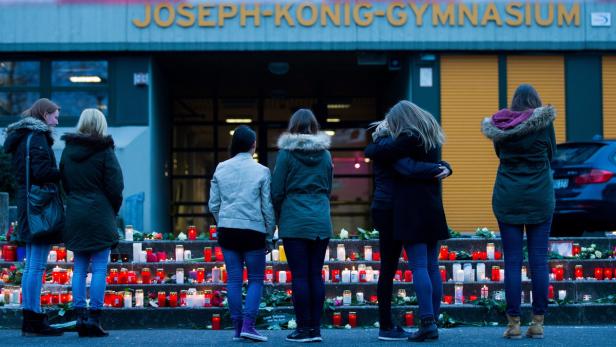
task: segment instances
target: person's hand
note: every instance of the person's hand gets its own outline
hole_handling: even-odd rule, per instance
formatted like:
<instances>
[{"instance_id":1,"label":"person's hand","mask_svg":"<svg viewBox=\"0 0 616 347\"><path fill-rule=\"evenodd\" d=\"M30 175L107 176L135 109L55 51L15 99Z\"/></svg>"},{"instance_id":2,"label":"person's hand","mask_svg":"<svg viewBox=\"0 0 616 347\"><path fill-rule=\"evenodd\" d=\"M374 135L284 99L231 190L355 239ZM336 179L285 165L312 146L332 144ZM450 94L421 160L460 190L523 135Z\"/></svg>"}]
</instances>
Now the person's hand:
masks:
<instances>
[{"instance_id":1,"label":"person's hand","mask_svg":"<svg viewBox=\"0 0 616 347\"><path fill-rule=\"evenodd\" d=\"M441 171L442 172L435 176L435 178L439 179L443 179L447 177L451 174L451 172L447 167L443 166L439 166L439 168Z\"/></svg>"}]
</instances>

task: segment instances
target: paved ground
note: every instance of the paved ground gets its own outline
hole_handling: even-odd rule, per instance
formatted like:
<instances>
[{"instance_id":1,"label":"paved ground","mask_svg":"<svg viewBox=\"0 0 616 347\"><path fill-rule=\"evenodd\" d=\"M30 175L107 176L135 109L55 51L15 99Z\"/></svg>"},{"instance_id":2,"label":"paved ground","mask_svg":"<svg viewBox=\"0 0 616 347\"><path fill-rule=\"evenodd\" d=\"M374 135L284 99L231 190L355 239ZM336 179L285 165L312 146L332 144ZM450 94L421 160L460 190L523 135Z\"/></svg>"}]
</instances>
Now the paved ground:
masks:
<instances>
[{"instance_id":1,"label":"paved ground","mask_svg":"<svg viewBox=\"0 0 616 347\"><path fill-rule=\"evenodd\" d=\"M142 346L160 347L165 346L241 346L242 342L231 342L231 331L179 330L120 330L112 331L109 338L78 338L76 333L66 333L63 337L47 338L22 338L18 330L0 330L0 346L86 346L91 347L100 346L129 347ZM546 338L542 340L505 340L501 338L503 327L467 327L441 330L441 337L439 341L424 344L434 346L470 346L479 347L502 346L579 346L583 345L602 346L615 346L616 326L585 326L575 327L551 326L546 328ZM335 346L361 346L365 345L398 346L409 346L407 342L394 343L390 342L381 342L376 339L377 329L356 329L351 331L345 330L323 330L324 342L320 345ZM271 340L263 345L271 344L293 346L299 344L285 342L284 338L289 331L267 331L266 334Z\"/></svg>"}]
</instances>

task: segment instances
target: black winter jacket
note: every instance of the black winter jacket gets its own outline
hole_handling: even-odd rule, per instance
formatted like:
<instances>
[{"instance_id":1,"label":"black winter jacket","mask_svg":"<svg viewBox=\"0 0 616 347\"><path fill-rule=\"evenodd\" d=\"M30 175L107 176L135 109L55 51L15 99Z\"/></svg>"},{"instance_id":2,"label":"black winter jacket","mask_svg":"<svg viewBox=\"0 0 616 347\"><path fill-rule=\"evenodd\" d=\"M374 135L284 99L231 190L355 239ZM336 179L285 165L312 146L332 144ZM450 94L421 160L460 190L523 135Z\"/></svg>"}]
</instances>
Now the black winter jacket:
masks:
<instances>
[{"instance_id":1,"label":"black winter jacket","mask_svg":"<svg viewBox=\"0 0 616 347\"><path fill-rule=\"evenodd\" d=\"M16 192L16 201L18 209L18 229L14 235L16 241L26 243L53 244L61 242L61 234L57 234L35 239L32 238L27 221L26 202L26 144L29 133L33 133L30 146L31 167L30 178L30 184L40 185L59 182L60 176L52 146L54 141L49 127L44 122L32 117L27 117L8 126L6 132L6 138L4 144L4 150L12 155L12 166L18 186Z\"/></svg>"}]
</instances>

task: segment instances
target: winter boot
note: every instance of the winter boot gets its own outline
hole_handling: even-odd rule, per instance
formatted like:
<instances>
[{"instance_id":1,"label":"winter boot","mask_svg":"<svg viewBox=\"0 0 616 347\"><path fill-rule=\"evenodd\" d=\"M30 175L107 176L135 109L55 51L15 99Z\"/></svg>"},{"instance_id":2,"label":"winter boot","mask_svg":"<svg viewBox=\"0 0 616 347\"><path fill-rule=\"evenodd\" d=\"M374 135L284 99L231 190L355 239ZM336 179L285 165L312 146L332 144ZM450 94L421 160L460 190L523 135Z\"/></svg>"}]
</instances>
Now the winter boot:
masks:
<instances>
[{"instance_id":1,"label":"winter boot","mask_svg":"<svg viewBox=\"0 0 616 347\"><path fill-rule=\"evenodd\" d=\"M527 331L526 336L530 338L540 339L544 338L544 315L533 315L531 326L529 327Z\"/></svg>"},{"instance_id":2,"label":"winter boot","mask_svg":"<svg viewBox=\"0 0 616 347\"><path fill-rule=\"evenodd\" d=\"M294 330L294 332L290 334L286 337L286 341L295 342L305 343L308 342L315 342L318 340L313 340L314 336L311 336L311 329L309 328L302 328L298 327L298 328Z\"/></svg>"},{"instance_id":3,"label":"winter boot","mask_svg":"<svg viewBox=\"0 0 616 347\"><path fill-rule=\"evenodd\" d=\"M242 327L240 335L243 338L250 339L248 340L263 342L268 341L268 338L260 334L255 328L255 323L253 319L244 318L243 322Z\"/></svg>"},{"instance_id":4,"label":"winter boot","mask_svg":"<svg viewBox=\"0 0 616 347\"><path fill-rule=\"evenodd\" d=\"M75 308L74 311L75 311L76 321L76 329L78 333L79 337L88 337L87 330L85 325L85 321L87 320L87 312L86 308Z\"/></svg>"},{"instance_id":5,"label":"winter boot","mask_svg":"<svg viewBox=\"0 0 616 347\"><path fill-rule=\"evenodd\" d=\"M102 311L100 310L94 310L90 309L88 315L88 319L84 322L85 328L87 331L87 336L92 337L105 337L109 335L103 328L100 322L100 318Z\"/></svg>"},{"instance_id":6,"label":"winter boot","mask_svg":"<svg viewBox=\"0 0 616 347\"><path fill-rule=\"evenodd\" d=\"M243 322L243 320L241 319L233 319L233 323L234 333L233 341L239 341L242 339L240 335L242 330Z\"/></svg>"},{"instance_id":7,"label":"winter boot","mask_svg":"<svg viewBox=\"0 0 616 347\"><path fill-rule=\"evenodd\" d=\"M22 336L59 336L63 335L62 329L53 328L49 325L47 315L42 313L37 313L33 311L29 310L23 310Z\"/></svg>"},{"instance_id":8,"label":"winter boot","mask_svg":"<svg viewBox=\"0 0 616 347\"><path fill-rule=\"evenodd\" d=\"M438 328L435 321L433 317L429 317L427 318L422 318L419 329L411 335L408 339L408 341L415 342L422 342L426 340L436 340L439 336L438 332Z\"/></svg>"},{"instance_id":9,"label":"winter boot","mask_svg":"<svg viewBox=\"0 0 616 347\"><path fill-rule=\"evenodd\" d=\"M515 317L508 314L507 315L508 324L507 326L507 330L504 332L503 337L509 339L519 339L522 337L520 327L520 317Z\"/></svg>"}]
</instances>

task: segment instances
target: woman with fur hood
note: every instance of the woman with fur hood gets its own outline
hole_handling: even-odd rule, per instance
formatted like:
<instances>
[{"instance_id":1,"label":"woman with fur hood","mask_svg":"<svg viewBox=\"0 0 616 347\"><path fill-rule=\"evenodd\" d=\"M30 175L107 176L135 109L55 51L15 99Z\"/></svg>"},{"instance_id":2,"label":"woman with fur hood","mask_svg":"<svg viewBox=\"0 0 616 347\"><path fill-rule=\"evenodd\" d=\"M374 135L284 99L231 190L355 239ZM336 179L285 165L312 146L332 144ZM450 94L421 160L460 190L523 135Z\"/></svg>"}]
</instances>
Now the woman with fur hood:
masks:
<instances>
[{"instance_id":1,"label":"woman with fur hood","mask_svg":"<svg viewBox=\"0 0 616 347\"><path fill-rule=\"evenodd\" d=\"M17 241L26 244L26 262L22 278L23 312L22 335L27 336L55 336L62 335L62 330L50 327L46 315L41 312L40 299L42 284L41 280L47 264L47 258L52 244L61 243L61 236L59 232L43 237L34 237L30 232L27 215L26 158L30 155L30 185L58 184L60 180L60 175L56 163L56 159L52 147L54 140L52 136L52 130L58 123L60 107L48 99L43 98L36 101L29 109L25 111L23 119L8 126L4 146L5 152L12 154L12 166L18 186L16 197L18 212L18 229L14 235ZM26 151L28 139L31 134L30 151Z\"/></svg>"},{"instance_id":2,"label":"woman with fur hood","mask_svg":"<svg viewBox=\"0 0 616 347\"><path fill-rule=\"evenodd\" d=\"M319 131L319 125L313 113L307 109L301 109L294 113L289 122L288 132L281 135L278 141L279 152L272 178L272 200L276 214L279 234L283 241L290 269L293 274L292 288L294 309L296 315L297 329L287 337L287 341L302 342L313 342L322 341L320 333L321 316L325 295L325 289L321 274L325 254L332 232L329 197L332 189L333 168L331 155L328 149L330 145L330 137Z\"/></svg>"},{"instance_id":3,"label":"woman with fur hood","mask_svg":"<svg viewBox=\"0 0 616 347\"><path fill-rule=\"evenodd\" d=\"M482 123L482 133L494 142L494 147L500 162L493 193L493 210L498 222L503 245L505 264L505 284L507 307L506 312L509 324L504 334L505 338L521 338L520 324L521 284L521 268L523 260L523 236L526 229L530 270L532 283L533 311L532 323L525 336L533 338L543 338L543 323L548 304L548 241L555 201L550 163L556 148L554 127L555 111L551 106L543 106L537 91L531 85L523 84L515 90L510 109L502 109L489 118L484 119Z\"/></svg>"}]
</instances>

